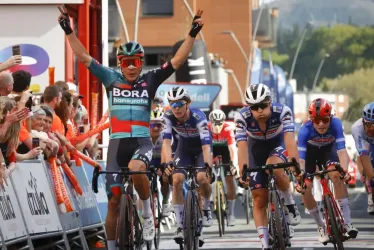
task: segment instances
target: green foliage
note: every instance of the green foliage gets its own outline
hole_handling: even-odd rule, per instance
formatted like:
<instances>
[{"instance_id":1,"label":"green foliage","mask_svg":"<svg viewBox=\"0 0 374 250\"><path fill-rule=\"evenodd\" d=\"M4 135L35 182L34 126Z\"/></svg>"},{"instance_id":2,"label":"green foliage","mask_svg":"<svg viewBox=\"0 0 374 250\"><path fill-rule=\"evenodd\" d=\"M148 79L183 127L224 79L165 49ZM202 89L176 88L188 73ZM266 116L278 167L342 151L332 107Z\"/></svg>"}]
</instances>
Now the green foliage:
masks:
<instances>
[{"instance_id":1,"label":"green foliage","mask_svg":"<svg viewBox=\"0 0 374 250\"><path fill-rule=\"evenodd\" d=\"M286 54L279 54L279 53L275 51L271 51L271 56L273 63L274 64L279 65L281 67L289 60L289 56ZM262 59L268 61L269 61L269 50L262 50Z\"/></svg>"},{"instance_id":2,"label":"green foliage","mask_svg":"<svg viewBox=\"0 0 374 250\"><path fill-rule=\"evenodd\" d=\"M349 108L345 115L344 119L350 121L354 121L358 119L361 115L362 109L364 105L370 102L374 101L374 81L371 79L374 79L374 67L369 69L359 69L354 72L335 79L330 79L328 80L324 79L323 84L323 88L325 91L335 93L333 92L343 93L349 95Z\"/></svg>"}]
</instances>

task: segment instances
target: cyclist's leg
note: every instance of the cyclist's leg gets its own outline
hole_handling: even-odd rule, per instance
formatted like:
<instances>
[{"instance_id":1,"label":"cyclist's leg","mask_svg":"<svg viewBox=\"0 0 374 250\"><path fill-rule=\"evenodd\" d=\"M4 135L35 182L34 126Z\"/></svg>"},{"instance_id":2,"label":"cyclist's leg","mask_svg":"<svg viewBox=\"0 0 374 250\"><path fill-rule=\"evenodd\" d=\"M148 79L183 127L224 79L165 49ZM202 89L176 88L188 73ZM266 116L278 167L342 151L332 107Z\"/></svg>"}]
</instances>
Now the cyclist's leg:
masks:
<instances>
[{"instance_id":1,"label":"cyclist's leg","mask_svg":"<svg viewBox=\"0 0 374 250\"><path fill-rule=\"evenodd\" d=\"M143 238L147 241L152 240L155 235L154 220L152 211L151 207L150 186L149 180L146 174L142 174L140 175L132 175L132 179L134 187L137 192L142 203L142 217L144 218L143 223ZM150 138L136 138L134 144L137 145L136 150L134 150L132 158L128 166L131 171L146 171L147 168L152 158L152 144Z\"/></svg>"},{"instance_id":2,"label":"cyclist's leg","mask_svg":"<svg viewBox=\"0 0 374 250\"><path fill-rule=\"evenodd\" d=\"M105 223L106 232L107 236L107 240L108 250L115 250L116 248L115 242L116 230L116 226L118 215L118 207L120 203L120 198L122 193L121 190L122 177L118 175L114 174L107 174L106 177L106 186L108 198L108 211ZM112 172L120 171L120 168L117 155L122 155L121 161L129 161L131 156L126 154L125 150L119 147L121 141L126 139L111 139L109 142L108 152L107 159L107 171L114 171ZM126 148L129 149L129 147Z\"/></svg>"},{"instance_id":3,"label":"cyclist's leg","mask_svg":"<svg viewBox=\"0 0 374 250\"><path fill-rule=\"evenodd\" d=\"M199 170L197 174L197 181L200 187L199 189L203 214L203 226L206 227L210 227L213 223L212 217L210 209L210 200L212 189L210 183L210 181L207 176L205 170ZM203 154L201 150L201 148L197 149L199 150L195 150L194 155L197 155L196 164L197 167L204 167L204 161Z\"/></svg>"},{"instance_id":4,"label":"cyclist's leg","mask_svg":"<svg viewBox=\"0 0 374 250\"><path fill-rule=\"evenodd\" d=\"M290 184L290 180L288 176L283 169L275 169L274 172L276 185L283 198L284 198L285 204L288 210L288 223L293 226L298 225L301 221L301 217L295 202L293 193ZM269 157L266 162L266 164L275 164L280 163L287 162L286 150L281 146L274 149L269 155Z\"/></svg>"}]
</instances>

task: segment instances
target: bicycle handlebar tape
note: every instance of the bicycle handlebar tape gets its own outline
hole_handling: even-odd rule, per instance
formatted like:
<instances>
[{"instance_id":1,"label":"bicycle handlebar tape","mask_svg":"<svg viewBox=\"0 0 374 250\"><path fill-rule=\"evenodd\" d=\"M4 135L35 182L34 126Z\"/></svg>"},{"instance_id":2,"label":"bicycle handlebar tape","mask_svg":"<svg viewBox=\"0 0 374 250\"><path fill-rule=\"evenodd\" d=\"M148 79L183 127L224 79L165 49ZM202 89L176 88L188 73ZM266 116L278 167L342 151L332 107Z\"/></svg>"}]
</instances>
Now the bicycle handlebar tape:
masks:
<instances>
[{"instance_id":1,"label":"bicycle handlebar tape","mask_svg":"<svg viewBox=\"0 0 374 250\"><path fill-rule=\"evenodd\" d=\"M99 172L99 167L95 167L93 175L92 184L92 188L95 193L98 193L98 182L97 184L98 180Z\"/></svg>"},{"instance_id":2,"label":"bicycle handlebar tape","mask_svg":"<svg viewBox=\"0 0 374 250\"><path fill-rule=\"evenodd\" d=\"M61 19L60 22L59 21L61 27L64 31L66 35L68 35L74 32L73 31L71 28L70 19L68 14L66 13L64 13L65 18Z\"/></svg>"},{"instance_id":3,"label":"bicycle handlebar tape","mask_svg":"<svg viewBox=\"0 0 374 250\"><path fill-rule=\"evenodd\" d=\"M192 27L189 33L190 36L194 38L196 38L197 34L199 33L202 28L202 26L201 26L197 23L194 22L197 19L201 18L201 16L194 16L194 18L192 23Z\"/></svg>"}]
</instances>

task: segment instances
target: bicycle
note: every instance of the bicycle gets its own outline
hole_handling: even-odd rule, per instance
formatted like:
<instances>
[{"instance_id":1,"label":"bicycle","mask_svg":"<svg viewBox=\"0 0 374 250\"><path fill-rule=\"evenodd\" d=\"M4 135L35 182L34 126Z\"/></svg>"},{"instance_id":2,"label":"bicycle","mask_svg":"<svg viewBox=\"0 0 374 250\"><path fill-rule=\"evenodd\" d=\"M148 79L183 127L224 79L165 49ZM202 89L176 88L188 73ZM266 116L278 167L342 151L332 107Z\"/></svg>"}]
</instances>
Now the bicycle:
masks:
<instances>
[{"instance_id":1,"label":"bicycle","mask_svg":"<svg viewBox=\"0 0 374 250\"><path fill-rule=\"evenodd\" d=\"M243 191L243 200L242 205L244 209L244 211L246 218L246 222L249 226L251 217L253 218L253 202L251 193L249 189L247 188L246 187Z\"/></svg>"},{"instance_id":2,"label":"bicycle","mask_svg":"<svg viewBox=\"0 0 374 250\"><path fill-rule=\"evenodd\" d=\"M220 238L221 237L225 234L225 216L227 221L227 201L224 186L221 175L221 173L222 169L224 174L228 172L230 167L230 164L223 164L222 161L222 157L223 156L219 155L217 156L216 156L218 160L218 166L214 166L217 168L217 173L215 186L214 191L214 201L213 205L215 214L217 218ZM227 227L228 225L228 220L227 222Z\"/></svg>"},{"instance_id":3,"label":"bicycle","mask_svg":"<svg viewBox=\"0 0 374 250\"><path fill-rule=\"evenodd\" d=\"M289 226L285 214L285 206L282 200L277 191L275 183L274 169L283 169L291 167L295 167L295 171L298 176L301 173L300 168L294 157L291 162L280 163L276 164L269 164L262 166L254 168L248 168L246 164L243 165L243 169L242 180L245 182L247 178L247 173L249 173L268 170L268 181L269 197L268 212L270 243L273 247L273 249L284 249L291 246Z\"/></svg>"},{"instance_id":4,"label":"bicycle","mask_svg":"<svg viewBox=\"0 0 374 250\"><path fill-rule=\"evenodd\" d=\"M194 160L194 165L188 165L184 167L176 167L173 169L182 169L186 171L187 175L187 192L185 200L184 209L184 241L180 241L176 242L180 246L180 250L196 250L203 245L199 245L199 238L201 235L202 227L202 213L199 202L198 197L197 190L196 190L199 186L196 180L198 170L205 170L209 168L209 166L206 162L204 167L196 167L196 156Z\"/></svg>"},{"instance_id":5,"label":"bicycle","mask_svg":"<svg viewBox=\"0 0 374 250\"><path fill-rule=\"evenodd\" d=\"M329 187L328 180L326 177L327 174L331 172L338 171L344 179L346 172L341 168L340 164L335 164L335 169L326 170L325 166L317 162L317 164L319 171L315 173L311 174L306 174L306 178L310 178L314 176L319 176L322 187L323 193L323 212L325 220L327 227L327 232L331 242L334 246L335 249L342 250L344 249L343 242L348 239L345 235L346 231L344 225L344 220L340 211L336 203L333 195ZM322 244L327 245L327 242Z\"/></svg>"},{"instance_id":6,"label":"bicycle","mask_svg":"<svg viewBox=\"0 0 374 250\"><path fill-rule=\"evenodd\" d=\"M156 174L154 168L146 171L132 171L126 167L122 167L120 171L116 172L112 171L100 171L99 167L95 167L92 182L92 188L95 193L98 193L97 181L100 174L115 174L119 175L123 177L122 182L122 194L120 200L119 213L119 217L117 221L116 231L116 235L115 239L119 250L140 250L146 245L148 250L152 250L152 241L144 241L142 234L143 230L141 222L138 213L137 204L133 197L134 197L134 193L133 184L131 179L131 175L138 174Z\"/></svg>"}]
</instances>

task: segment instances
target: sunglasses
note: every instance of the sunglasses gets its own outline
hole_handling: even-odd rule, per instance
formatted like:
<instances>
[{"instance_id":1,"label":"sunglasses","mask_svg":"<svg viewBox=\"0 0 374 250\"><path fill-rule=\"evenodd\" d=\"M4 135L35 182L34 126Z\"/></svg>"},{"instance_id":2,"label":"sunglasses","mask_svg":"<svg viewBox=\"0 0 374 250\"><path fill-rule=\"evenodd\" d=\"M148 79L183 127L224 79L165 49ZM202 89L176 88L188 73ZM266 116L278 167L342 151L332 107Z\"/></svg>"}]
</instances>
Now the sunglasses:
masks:
<instances>
[{"instance_id":1,"label":"sunglasses","mask_svg":"<svg viewBox=\"0 0 374 250\"><path fill-rule=\"evenodd\" d=\"M173 108L179 108L183 107L186 103L186 102L181 101L179 102L175 102L170 104L170 107Z\"/></svg>"},{"instance_id":2,"label":"sunglasses","mask_svg":"<svg viewBox=\"0 0 374 250\"><path fill-rule=\"evenodd\" d=\"M158 128L162 127L162 124L160 123L151 123L150 126L150 128Z\"/></svg>"},{"instance_id":3,"label":"sunglasses","mask_svg":"<svg viewBox=\"0 0 374 250\"><path fill-rule=\"evenodd\" d=\"M267 102L263 103L261 103L253 105L251 105L249 106L251 110L252 110L256 111L260 109L260 108L263 109L267 108L269 105L269 103Z\"/></svg>"},{"instance_id":4,"label":"sunglasses","mask_svg":"<svg viewBox=\"0 0 374 250\"><path fill-rule=\"evenodd\" d=\"M143 62L142 62L141 58L137 57L124 57L120 59L120 64L122 68L130 68L128 67L132 66L136 68L141 67Z\"/></svg>"},{"instance_id":5,"label":"sunglasses","mask_svg":"<svg viewBox=\"0 0 374 250\"><path fill-rule=\"evenodd\" d=\"M365 127L365 128L369 129L374 128L374 123L372 122L364 121L363 123Z\"/></svg>"},{"instance_id":6,"label":"sunglasses","mask_svg":"<svg viewBox=\"0 0 374 250\"><path fill-rule=\"evenodd\" d=\"M317 116L312 119L312 120L314 124L320 124L321 120L323 124L326 124L330 122L330 117L321 117Z\"/></svg>"},{"instance_id":7,"label":"sunglasses","mask_svg":"<svg viewBox=\"0 0 374 250\"><path fill-rule=\"evenodd\" d=\"M218 122L214 123L214 126L219 126L223 125L223 122Z\"/></svg>"}]
</instances>

